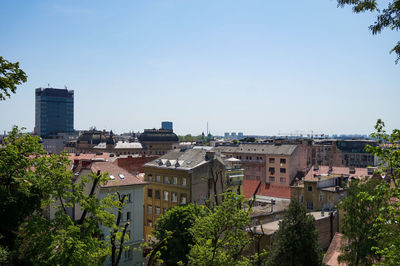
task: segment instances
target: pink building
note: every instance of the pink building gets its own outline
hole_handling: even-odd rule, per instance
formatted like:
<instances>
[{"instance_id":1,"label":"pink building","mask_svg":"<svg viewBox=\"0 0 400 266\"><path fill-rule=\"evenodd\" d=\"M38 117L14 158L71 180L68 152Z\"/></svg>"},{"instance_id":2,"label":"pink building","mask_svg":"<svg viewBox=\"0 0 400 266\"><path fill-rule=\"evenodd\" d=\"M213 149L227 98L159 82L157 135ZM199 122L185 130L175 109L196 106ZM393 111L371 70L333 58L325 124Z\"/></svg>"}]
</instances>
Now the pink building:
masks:
<instances>
[{"instance_id":1,"label":"pink building","mask_svg":"<svg viewBox=\"0 0 400 266\"><path fill-rule=\"evenodd\" d=\"M240 159L244 172L245 179L250 180L257 180L275 185L288 186L292 183L295 177L302 176L306 173L308 150L306 146L301 144L297 145L281 144L241 144L237 146L220 146L213 149L229 157Z\"/></svg>"}]
</instances>

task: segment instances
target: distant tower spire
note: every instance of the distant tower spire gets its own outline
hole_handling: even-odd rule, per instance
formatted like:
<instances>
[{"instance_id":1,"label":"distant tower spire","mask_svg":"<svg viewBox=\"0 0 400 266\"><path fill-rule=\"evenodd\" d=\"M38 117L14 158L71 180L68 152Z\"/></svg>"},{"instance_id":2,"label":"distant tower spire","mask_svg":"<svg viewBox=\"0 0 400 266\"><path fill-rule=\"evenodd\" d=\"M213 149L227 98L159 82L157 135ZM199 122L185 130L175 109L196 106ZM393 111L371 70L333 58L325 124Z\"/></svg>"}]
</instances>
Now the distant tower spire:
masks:
<instances>
[{"instance_id":1,"label":"distant tower spire","mask_svg":"<svg viewBox=\"0 0 400 266\"><path fill-rule=\"evenodd\" d=\"M208 120L207 123L207 136L209 134L208 125Z\"/></svg>"}]
</instances>

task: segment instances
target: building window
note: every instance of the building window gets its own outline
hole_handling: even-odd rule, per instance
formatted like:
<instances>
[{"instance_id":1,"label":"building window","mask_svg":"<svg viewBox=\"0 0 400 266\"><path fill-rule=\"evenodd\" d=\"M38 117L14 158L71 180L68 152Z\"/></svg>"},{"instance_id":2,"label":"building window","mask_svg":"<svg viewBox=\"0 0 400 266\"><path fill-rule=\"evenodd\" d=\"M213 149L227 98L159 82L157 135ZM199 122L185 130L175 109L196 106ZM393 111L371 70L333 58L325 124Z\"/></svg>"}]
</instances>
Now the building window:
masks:
<instances>
[{"instance_id":1,"label":"building window","mask_svg":"<svg viewBox=\"0 0 400 266\"><path fill-rule=\"evenodd\" d=\"M131 213L129 212L127 212L126 215L126 220L129 221L130 221L131 217Z\"/></svg>"},{"instance_id":2,"label":"building window","mask_svg":"<svg viewBox=\"0 0 400 266\"><path fill-rule=\"evenodd\" d=\"M127 261L132 259L132 249L130 248L124 252L124 257L125 261Z\"/></svg>"},{"instance_id":3,"label":"building window","mask_svg":"<svg viewBox=\"0 0 400 266\"><path fill-rule=\"evenodd\" d=\"M152 213L152 205L148 205L147 210L148 214L151 215Z\"/></svg>"},{"instance_id":4,"label":"building window","mask_svg":"<svg viewBox=\"0 0 400 266\"><path fill-rule=\"evenodd\" d=\"M161 177L160 176L156 176L156 182L160 183L161 181Z\"/></svg>"},{"instance_id":5,"label":"building window","mask_svg":"<svg viewBox=\"0 0 400 266\"><path fill-rule=\"evenodd\" d=\"M177 177L173 177L173 184L176 185L177 185L178 181L178 178Z\"/></svg>"},{"instance_id":6,"label":"building window","mask_svg":"<svg viewBox=\"0 0 400 266\"><path fill-rule=\"evenodd\" d=\"M304 195L300 195L299 200L302 204L304 201Z\"/></svg>"},{"instance_id":7,"label":"building window","mask_svg":"<svg viewBox=\"0 0 400 266\"><path fill-rule=\"evenodd\" d=\"M186 178L182 178L181 181L182 182L182 186L186 186Z\"/></svg>"},{"instance_id":8,"label":"building window","mask_svg":"<svg viewBox=\"0 0 400 266\"><path fill-rule=\"evenodd\" d=\"M155 190L155 199L160 199L160 190Z\"/></svg>"},{"instance_id":9,"label":"building window","mask_svg":"<svg viewBox=\"0 0 400 266\"><path fill-rule=\"evenodd\" d=\"M152 175L148 175L148 181L151 182L152 182Z\"/></svg>"},{"instance_id":10,"label":"building window","mask_svg":"<svg viewBox=\"0 0 400 266\"><path fill-rule=\"evenodd\" d=\"M286 159L285 158L281 158L280 160L280 164L286 164Z\"/></svg>"},{"instance_id":11,"label":"building window","mask_svg":"<svg viewBox=\"0 0 400 266\"><path fill-rule=\"evenodd\" d=\"M176 192L172 192L172 202L176 203L177 201L177 193Z\"/></svg>"},{"instance_id":12,"label":"building window","mask_svg":"<svg viewBox=\"0 0 400 266\"><path fill-rule=\"evenodd\" d=\"M148 197L152 198L152 192L153 190L152 189L148 189Z\"/></svg>"},{"instance_id":13,"label":"building window","mask_svg":"<svg viewBox=\"0 0 400 266\"><path fill-rule=\"evenodd\" d=\"M131 203L131 194L126 194L125 197L125 199L127 203Z\"/></svg>"},{"instance_id":14,"label":"building window","mask_svg":"<svg viewBox=\"0 0 400 266\"><path fill-rule=\"evenodd\" d=\"M163 197L164 201L168 201L169 199L169 192L168 191L164 191L164 199Z\"/></svg>"},{"instance_id":15,"label":"building window","mask_svg":"<svg viewBox=\"0 0 400 266\"><path fill-rule=\"evenodd\" d=\"M313 202L307 202L307 209L309 210L313 210Z\"/></svg>"},{"instance_id":16,"label":"building window","mask_svg":"<svg viewBox=\"0 0 400 266\"><path fill-rule=\"evenodd\" d=\"M156 215L160 215L160 207L156 206Z\"/></svg>"},{"instance_id":17,"label":"building window","mask_svg":"<svg viewBox=\"0 0 400 266\"><path fill-rule=\"evenodd\" d=\"M275 163L275 158L269 158L269 163Z\"/></svg>"},{"instance_id":18,"label":"building window","mask_svg":"<svg viewBox=\"0 0 400 266\"><path fill-rule=\"evenodd\" d=\"M270 182L275 182L275 177L270 176L269 179Z\"/></svg>"},{"instance_id":19,"label":"building window","mask_svg":"<svg viewBox=\"0 0 400 266\"><path fill-rule=\"evenodd\" d=\"M286 178L282 177L280 179L280 183L286 183Z\"/></svg>"},{"instance_id":20,"label":"building window","mask_svg":"<svg viewBox=\"0 0 400 266\"><path fill-rule=\"evenodd\" d=\"M186 194L182 193L180 196L180 204L186 204Z\"/></svg>"},{"instance_id":21,"label":"building window","mask_svg":"<svg viewBox=\"0 0 400 266\"><path fill-rule=\"evenodd\" d=\"M165 184L169 184L169 180L168 176L164 176L164 182Z\"/></svg>"},{"instance_id":22,"label":"building window","mask_svg":"<svg viewBox=\"0 0 400 266\"><path fill-rule=\"evenodd\" d=\"M323 200L323 194L320 194L319 197L319 201L322 202Z\"/></svg>"},{"instance_id":23,"label":"building window","mask_svg":"<svg viewBox=\"0 0 400 266\"><path fill-rule=\"evenodd\" d=\"M152 221L150 218L147 222L147 225L150 227L154 226L153 225Z\"/></svg>"},{"instance_id":24,"label":"building window","mask_svg":"<svg viewBox=\"0 0 400 266\"><path fill-rule=\"evenodd\" d=\"M280 168L280 173L286 173L286 168Z\"/></svg>"},{"instance_id":25,"label":"building window","mask_svg":"<svg viewBox=\"0 0 400 266\"><path fill-rule=\"evenodd\" d=\"M307 189L309 192L312 192L312 186L308 186Z\"/></svg>"},{"instance_id":26,"label":"building window","mask_svg":"<svg viewBox=\"0 0 400 266\"><path fill-rule=\"evenodd\" d=\"M274 174L275 170L275 168L273 167L269 167L269 170L270 174Z\"/></svg>"},{"instance_id":27,"label":"building window","mask_svg":"<svg viewBox=\"0 0 400 266\"><path fill-rule=\"evenodd\" d=\"M163 208L163 214L165 214L167 212L168 208Z\"/></svg>"}]
</instances>

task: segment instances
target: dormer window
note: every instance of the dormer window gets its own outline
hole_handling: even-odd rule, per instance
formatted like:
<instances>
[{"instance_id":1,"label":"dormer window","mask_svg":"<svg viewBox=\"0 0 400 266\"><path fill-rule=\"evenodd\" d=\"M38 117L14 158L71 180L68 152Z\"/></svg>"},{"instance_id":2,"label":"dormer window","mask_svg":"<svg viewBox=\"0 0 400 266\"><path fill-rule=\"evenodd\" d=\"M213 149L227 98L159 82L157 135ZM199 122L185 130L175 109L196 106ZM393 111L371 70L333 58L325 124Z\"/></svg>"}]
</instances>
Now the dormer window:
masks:
<instances>
[{"instance_id":1,"label":"dormer window","mask_svg":"<svg viewBox=\"0 0 400 266\"><path fill-rule=\"evenodd\" d=\"M111 175L109 176L111 180L115 180L115 176Z\"/></svg>"},{"instance_id":2,"label":"dormer window","mask_svg":"<svg viewBox=\"0 0 400 266\"><path fill-rule=\"evenodd\" d=\"M123 174L119 173L118 175L120 178L121 179L125 179L125 176Z\"/></svg>"}]
</instances>

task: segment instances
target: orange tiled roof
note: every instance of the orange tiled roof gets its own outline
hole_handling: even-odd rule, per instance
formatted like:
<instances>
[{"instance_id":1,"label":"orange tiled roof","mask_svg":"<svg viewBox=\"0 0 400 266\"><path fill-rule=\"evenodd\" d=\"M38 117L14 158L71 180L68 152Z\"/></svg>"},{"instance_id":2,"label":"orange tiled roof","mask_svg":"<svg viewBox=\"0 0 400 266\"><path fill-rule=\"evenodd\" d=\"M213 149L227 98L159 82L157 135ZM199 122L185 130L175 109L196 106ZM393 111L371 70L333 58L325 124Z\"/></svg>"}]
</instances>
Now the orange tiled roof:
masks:
<instances>
[{"instance_id":1,"label":"orange tiled roof","mask_svg":"<svg viewBox=\"0 0 400 266\"><path fill-rule=\"evenodd\" d=\"M92 162L90 166L91 171L95 173L100 170L102 173L106 172L110 175L112 175L116 178L113 180L110 179L107 184L102 186L103 187L114 187L118 186L137 185L141 185L148 184L145 182L139 177L131 174L127 171L120 167L110 162ZM124 178L120 178L122 174Z\"/></svg>"},{"instance_id":2,"label":"orange tiled roof","mask_svg":"<svg viewBox=\"0 0 400 266\"><path fill-rule=\"evenodd\" d=\"M274 197L279 198L290 199L290 187L271 184L262 183L260 184L260 181L256 180L244 180L243 187L243 193L246 198L251 198L255 192L259 184L261 185L260 186L257 192L257 195L262 196Z\"/></svg>"},{"instance_id":3,"label":"orange tiled roof","mask_svg":"<svg viewBox=\"0 0 400 266\"><path fill-rule=\"evenodd\" d=\"M79 155L75 154L69 154L69 159L73 161L74 160L85 160L98 159L102 159L109 160L110 158L110 154L108 153L103 153L100 155L93 153L80 153Z\"/></svg>"},{"instance_id":4,"label":"orange tiled roof","mask_svg":"<svg viewBox=\"0 0 400 266\"><path fill-rule=\"evenodd\" d=\"M338 262L338 257L342 254L341 251L342 239L343 235L342 234L337 232L334 236L323 260L323 263L327 265L332 266L346 265L348 264Z\"/></svg>"}]
</instances>

